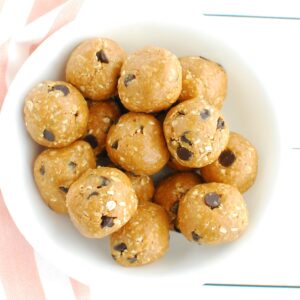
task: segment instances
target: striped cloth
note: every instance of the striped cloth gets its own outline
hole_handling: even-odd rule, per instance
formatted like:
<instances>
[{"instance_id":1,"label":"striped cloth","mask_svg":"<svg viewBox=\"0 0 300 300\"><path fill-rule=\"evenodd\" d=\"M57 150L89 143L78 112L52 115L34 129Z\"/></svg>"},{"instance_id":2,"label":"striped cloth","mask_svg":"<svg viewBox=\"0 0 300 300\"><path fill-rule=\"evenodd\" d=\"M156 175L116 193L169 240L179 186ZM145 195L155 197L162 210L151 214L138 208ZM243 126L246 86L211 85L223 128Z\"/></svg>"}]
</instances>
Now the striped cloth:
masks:
<instances>
[{"instance_id":1,"label":"striped cloth","mask_svg":"<svg viewBox=\"0 0 300 300\"><path fill-rule=\"evenodd\" d=\"M36 253L26 241L17 228L11 218L3 200L3 196L0 191L0 299L27 300L77 299L79 300L90 299L90 289L79 282L61 273ZM0 0L0 26L1 30L0 43L0 109L3 103L9 85L18 70L24 62L39 45L50 35L71 21L74 20L84 0L31 0L27 1L7 0ZM18 28L10 28L13 23ZM8 31L11 35L7 36Z\"/></svg>"}]
</instances>

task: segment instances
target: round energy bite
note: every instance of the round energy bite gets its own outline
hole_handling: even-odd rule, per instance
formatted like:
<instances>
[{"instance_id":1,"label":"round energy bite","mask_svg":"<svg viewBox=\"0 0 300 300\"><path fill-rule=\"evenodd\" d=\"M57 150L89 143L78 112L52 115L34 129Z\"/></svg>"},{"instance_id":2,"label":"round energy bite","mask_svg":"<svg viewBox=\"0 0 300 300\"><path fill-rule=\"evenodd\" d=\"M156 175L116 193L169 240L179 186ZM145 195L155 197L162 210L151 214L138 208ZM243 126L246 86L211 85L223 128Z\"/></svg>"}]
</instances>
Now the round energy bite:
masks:
<instances>
[{"instance_id":1,"label":"round energy bite","mask_svg":"<svg viewBox=\"0 0 300 300\"><path fill-rule=\"evenodd\" d=\"M89 143L93 149L96 155L104 149L106 141L107 133L111 125L116 122L120 115L119 109L115 102L110 100L110 101L93 102L89 102L89 116L87 128L87 132L83 139Z\"/></svg>"},{"instance_id":2,"label":"round energy bite","mask_svg":"<svg viewBox=\"0 0 300 300\"><path fill-rule=\"evenodd\" d=\"M116 262L127 267L144 265L153 262L163 256L169 248L169 227L167 213L159 206L150 202L146 202L139 205L136 212L127 224L126 224L118 231L112 234L111 239L111 253Z\"/></svg>"},{"instance_id":3,"label":"round energy bite","mask_svg":"<svg viewBox=\"0 0 300 300\"><path fill-rule=\"evenodd\" d=\"M224 99L226 95L227 91L227 76L225 71L222 66L217 63L200 56L189 56L185 57L179 58L182 68L182 90L178 101L183 101L197 97L205 99L212 105L219 109L222 107Z\"/></svg>"},{"instance_id":4,"label":"round energy bite","mask_svg":"<svg viewBox=\"0 0 300 300\"><path fill-rule=\"evenodd\" d=\"M156 189L154 197L154 202L162 206L168 214L171 228L173 228L177 216L179 204L181 199L189 189L198 184L202 183L202 179L198 174L191 172L180 172L182 173L177 173L173 175L169 176L161 181L159 183Z\"/></svg>"},{"instance_id":5,"label":"round energy bite","mask_svg":"<svg viewBox=\"0 0 300 300\"><path fill-rule=\"evenodd\" d=\"M185 195L180 202L177 219L180 230L187 239L205 245L215 245L233 241L240 237L245 230L248 224L248 211L242 195L236 188L226 184L218 183L208 183L194 186Z\"/></svg>"},{"instance_id":6,"label":"round energy bite","mask_svg":"<svg viewBox=\"0 0 300 300\"><path fill-rule=\"evenodd\" d=\"M81 234L87 237L94 238L101 238L110 234L116 231L128 221L136 211L138 200L127 176L122 172L116 168L102 167L96 169L87 171L76 181L72 184L67 194L67 206L71 221Z\"/></svg>"},{"instance_id":7,"label":"round energy bite","mask_svg":"<svg viewBox=\"0 0 300 300\"><path fill-rule=\"evenodd\" d=\"M136 175L130 172L126 172L126 174L131 181L133 189L134 189L140 204L141 203L151 201L152 198L154 194L154 185L153 181L151 177L146 175Z\"/></svg>"},{"instance_id":8,"label":"round energy bite","mask_svg":"<svg viewBox=\"0 0 300 300\"><path fill-rule=\"evenodd\" d=\"M62 81L43 81L35 86L27 95L25 99L24 110L25 124L28 131L32 138L39 144L44 146L57 148L67 146L83 135L86 131L88 119L88 109L86 101L78 90L70 84Z\"/></svg>"},{"instance_id":9,"label":"round energy bite","mask_svg":"<svg viewBox=\"0 0 300 300\"><path fill-rule=\"evenodd\" d=\"M217 182L226 183L237 187L240 191L242 193L248 190L253 184L257 175L258 157L256 150L252 144L244 137L237 133L231 132L230 135L228 145L221 153L218 159L211 164L201 169L201 173L207 182Z\"/></svg>"},{"instance_id":10,"label":"round energy bite","mask_svg":"<svg viewBox=\"0 0 300 300\"><path fill-rule=\"evenodd\" d=\"M151 175L161 170L167 162L169 158L169 153L167 149L162 130L159 121L154 116L142 113L136 113L130 112L120 117L116 125L112 125L108 133L106 144L106 149L109 156L112 161L126 170L138 175Z\"/></svg>"},{"instance_id":11,"label":"round energy bite","mask_svg":"<svg viewBox=\"0 0 300 300\"><path fill-rule=\"evenodd\" d=\"M36 159L34 163L34 178L39 191L45 203L54 211L60 213L67 213L66 202L66 195L71 184L83 173L90 168L94 168L96 164L93 152L89 144L83 141L77 141L71 145L60 149L49 149L42 152Z\"/></svg>"},{"instance_id":12,"label":"round energy bite","mask_svg":"<svg viewBox=\"0 0 300 300\"><path fill-rule=\"evenodd\" d=\"M223 117L218 110L203 99L195 98L181 103L170 109L164 121L163 127L167 145L172 157L181 165L191 168L202 167L211 163L217 159L221 152L226 147L229 136L229 131L227 125Z\"/></svg>"},{"instance_id":13,"label":"round energy bite","mask_svg":"<svg viewBox=\"0 0 300 300\"><path fill-rule=\"evenodd\" d=\"M120 98L123 104L128 110L136 112L157 112L169 107L175 102L176 102L180 94L182 83L182 72L180 63L176 56L166 49L152 46L148 46L139 50L128 56L123 65L121 71L121 76L118 82L118 90Z\"/></svg>"},{"instance_id":14,"label":"round energy bite","mask_svg":"<svg viewBox=\"0 0 300 300\"><path fill-rule=\"evenodd\" d=\"M71 53L66 66L66 80L76 86L81 91L84 96L93 100L105 100L116 93L117 87L117 80L120 74L120 70L126 55L125 51L114 41L106 38L93 38L83 42Z\"/></svg>"}]
</instances>

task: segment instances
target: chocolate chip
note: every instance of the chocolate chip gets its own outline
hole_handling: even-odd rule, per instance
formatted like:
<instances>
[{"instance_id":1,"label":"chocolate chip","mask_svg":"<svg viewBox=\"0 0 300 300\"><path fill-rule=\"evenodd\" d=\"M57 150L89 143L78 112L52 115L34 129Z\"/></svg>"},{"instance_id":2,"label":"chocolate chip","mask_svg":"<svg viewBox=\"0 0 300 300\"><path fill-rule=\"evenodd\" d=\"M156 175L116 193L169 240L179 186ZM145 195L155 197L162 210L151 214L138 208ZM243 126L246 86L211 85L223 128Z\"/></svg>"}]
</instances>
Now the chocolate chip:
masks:
<instances>
[{"instance_id":1,"label":"chocolate chip","mask_svg":"<svg viewBox=\"0 0 300 300\"><path fill-rule=\"evenodd\" d=\"M96 196L100 194L96 191L95 191L93 192L92 193L88 195L87 199L89 199L93 196Z\"/></svg>"},{"instance_id":2,"label":"chocolate chip","mask_svg":"<svg viewBox=\"0 0 300 300\"><path fill-rule=\"evenodd\" d=\"M182 142L186 143L191 146L192 146L192 142L186 137L186 133L187 134L191 131L185 131L180 138Z\"/></svg>"},{"instance_id":3,"label":"chocolate chip","mask_svg":"<svg viewBox=\"0 0 300 300\"><path fill-rule=\"evenodd\" d=\"M109 61L103 49L102 49L96 53L97 60L101 62L102 63L109 63Z\"/></svg>"},{"instance_id":4,"label":"chocolate chip","mask_svg":"<svg viewBox=\"0 0 300 300\"><path fill-rule=\"evenodd\" d=\"M44 165L42 165L39 170L40 174L43 175L45 174L45 169Z\"/></svg>"},{"instance_id":5,"label":"chocolate chip","mask_svg":"<svg viewBox=\"0 0 300 300\"><path fill-rule=\"evenodd\" d=\"M214 192L209 192L211 193L207 193L204 197L204 201L207 206L208 206L212 209L219 207L219 206L221 203L220 199L220 195Z\"/></svg>"},{"instance_id":6,"label":"chocolate chip","mask_svg":"<svg viewBox=\"0 0 300 300\"><path fill-rule=\"evenodd\" d=\"M125 87L128 87L129 83L137 77L133 74L128 74L125 76L124 83Z\"/></svg>"},{"instance_id":7,"label":"chocolate chip","mask_svg":"<svg viewBox=\"0 0 300 300\"><path fill-rule=\"evenodd\" d=\"M113 255L111 255L114 260L116 261L116 256L112 254Z\"/></svg>"},{"instance_id":8,"label":"chocolate chip","mask_svg":"<svg viewBox=\"0 0 300 300\"><path fill-rule=\"evenodd\" d=\"M225 121L220 117L219 119L218 117L217 125L217 129L224 129L225 127Z\"/></svg>"},{"instance_id":9,"label":"chocolate chip","mask_svg":"<svg viewBox=\"0 0 300 300\"><path fill-rule=\"evenodd\" d=\"M91 134L89 134L85 136L83 140L89 143L94 150L98 145L98 142L95 136Z\"/></svg>"},{"instance_id":10,"label":"chocolate chip","mask_svg":"<svg viewBox=\"0 0 300 300\"><path fill-rule=\"evenodd\" d=\"M43 137L47 140L53 142L55 139L55 137L53 133L46 129L43 131Z\"/></svg>"},{"instance_id":11,"label":"chocolate chip","mask_svg":"<svg viewBox=\"0 0 300 300\"><path fill-rule=\"evenodd\" d=\"M101 219L102 220L101 223L101 228L108 227L113 227L114 225L114 221L115 217L111 217L103 215Z\"/></svg>"},{"instance_id":12,"label":"chocolate chip","mask_svg":"<svg viewBox=\"0 0 300 300\"><path fill-rule=\"evenodd\" d=\"M67 96L70 92L68 87L64 85L56 85L52 86L49 90L50 92L53 91L58 90L56 91L60 91L65 95L63 96Z\"/></svg>"},{"instance_id":13,"label":"chocolate chip","mask_svg":"<svg viewBox=\"0 0 300 300\"><path fill-rule=\"evenodd\" d=\"M231 166L234 162L236 160L236 156L235 155L231 150L227 149L228 150L224 150L220 155L218 159L219 162L222 166L227 167Z\"/></svg>"},{"instance_id":14,"label":"chocolate chip","mask_svg":"<svg viewBox=\"0 0 300 300\"><path fill-rule=\"evenodd\" d=\"M76 117L78 117L79 113L77 110L74 115Z\"/></svg>"},{"instance_id":15,"label":"chocolate chip","mask_svg":"<svg viewBox=\"0 0 300 300\"><path fill-rule=\"evenodd\" d=\"M176 215L177 215L179 206L179 200L178 200L174 202L170 208L170 212L171 212Z\"/></svg>"},{"instance_id":16,"label":"chocolate chip","mask_svg":"<svg viewBox=\"0 0 300 300\"><path fill-rule=\"evenodd\" d=\"M118 140L117 140L114 142L113 143L111 146L112 148L117 150L118 146Z\"/></svg>"},{"instance_id":17,"label":"chocolate chip","mask_svg":"<svg viewBox=\"0 0 300 300\"><path fill-rule=\"evenodd\" d=\"M201 236L199 235L194 231L192 231L192 234L191 232L193 240L197 242L200 240Z\"/></svg>"},{"instance_id":18,"label":"chocolate chip","mask_svg":"<svg viewBox=\"0 0 300 300\"><path fill-rule=\"evenodd\" d=\"M193 154L193 153L184 147L180 146L177 149L177 153L178 157L182 160L185 160L186 161L190 159Z\"/></svg>"},{"instance_id":19,"label":"chocolate chip","mask_svg":"<svg viewBox=\"0 0 300 300\"><path fill-rule=\"evenodd\" d=\"M133 263L137 261L137 253L136 255L130 258L127 258L127 260L131 263Z\"/></svg>"},{"instance_id":20,"label":"chocolate chip","mask_svg":"<svg viewBox=\"0 0 300 300\"><path fill-rule=\"evenodd\" d=\"M77 167L77 164L75 162L71 161L68 163L69 168L73 170Z\"/></svg>"},{"instance_id":21,"label":"chocolate chip","mask_svg":"<svg viewBox=\"0 0 300 300\"><path fill-rule=\"evenodd\" d=\"M59 188L62 192L67 193L69 189L69 188L62 186L59 187Z\"/></svg>"},{"instance_id":22,"label":"chocolate chip","mask_svg":"<svg viewBox=\"0 0 300 300\"><path fill-rule=\"evenodd\" d=\"M114 246L114 250L121 252L121 255L126 249L127 251L127 247L125 243L120 243Z\"/></svg>"},{"instance_id":23,"label":"chocolate chip","mask_svg":"<svg viewBox=\"0 0 300 300\"><path fill-rule=\"evenodd\" d=\"M109 185L110 181L107 177L101 176L100 177L99 175L100 183L97 187L98 189L102 187L107 186Z\"/></svg>"},{"instance_id":24,"label":"chocolate chip","mask_svg":"<svg viewBox=\"0 0 300 300\"><path fill-rule=\"evenodd\" d=\"M203 109L200 113L201 118L204 120L210 117L210 111L207 109Z\"/></svg>"}]
</instances>

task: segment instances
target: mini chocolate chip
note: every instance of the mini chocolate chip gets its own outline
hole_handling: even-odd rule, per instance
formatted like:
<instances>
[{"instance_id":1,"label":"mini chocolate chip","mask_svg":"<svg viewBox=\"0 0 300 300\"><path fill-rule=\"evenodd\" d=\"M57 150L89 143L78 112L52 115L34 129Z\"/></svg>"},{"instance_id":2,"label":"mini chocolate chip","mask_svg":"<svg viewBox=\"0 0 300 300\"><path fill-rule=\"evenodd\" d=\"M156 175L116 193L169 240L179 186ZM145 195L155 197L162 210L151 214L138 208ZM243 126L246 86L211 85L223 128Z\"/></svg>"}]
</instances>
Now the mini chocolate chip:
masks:
<instances>
[{"instance_id":1,"label":"mini chocolate chip","mask_svg":"<svg viewBox=\"0 0 300 300\"><path fill-rule=\"evenodd\" d=\"M62 192L67 193L69 189L69 188L62 186L59 187L59 188Z\"/></svg>"},{"instance_id":2,"label":"mini chocolate chip","mask_svg":"<svg viewBox=\"0 0 300 300\"><path fill-rule=\"evenodd\" d=\"M201 118L204 120L210 117L210 111L207 109L203 109L200 113Z\"/></svg>"},{"instance_id":3,"label":"mini chocolate chip","mask_svg":"<svg viewBox=\"0 0 300 300\"><path fill-rule=\"evenodd\" d=\"M219 207L219 206L221 203L220 199L220 195L214 192L209 192L211 193L207 193L204 197L204 201L207 206L208 206L212 209Z\"/></svg>"},{"instance_id":4,"label":"mini chocolate chip","mask_svg":"<svg viewBox=\"0 0 300 300\"><path fill-rule=\"evenodd\" d=\"M128 74L125 76L124 83L125 87L128 87L129 83L137 77L133 74Z\"/></svg>"},{"instance_id":5,"label":"mini chocolate chip","mask_svg":"<svg viewBox=\"0 0 300 300\"><path fill-rule=\"evenodd\" d=\"M78 117L79 113L77 110L74 115L76 117Z\"/></svg>"},{"instance_id":6,"label":"mini chocolate chip","mask_svg":"<svg viewBox=\"0 0 300 300\"><path fill-rule=\"evenodd\" d=\"M126 249L127 251L127 247L125 243L120 243L114 246L114 250L121 252L121 255Z\"/></svg>"},{"instance_id":7,"label":"mini chocolate chip","mask_svg":"<svg viewBox=\"0 0 300 300\"><path fill-rule=\"evenodd\" d=\"M92 193L88 195L87 199L89 199L93 196L96 196L100 194L96 191L95 191L93 192Z\"/></svg>"},{"instance_id":8,"label":"mini chocolate chip","mask_svg":"<svg viewBox=\"0 0 300 300\"><path fill-rule=\"evenodd\" d=\"M186 133L187 134L191 131L185 131L180 138L182 142L186 143L191 146L192 146L192 142L186 137Z\"/></svg>"},{"instance_id":9,"label":"mini chocolate chip","mask_svg":"<svg viewBox=\"0 0 300 300\"><path fill-rule=\"evenodd\" d=\"M43 175L45 174L45 169L44 165L42 165L39 170L40 174Z\"/></svg>"},{"instance_id":10,"label":"mini chocolate chip","mask_svg":"<svg viewBox=\"0 0 300 300\"><path fill-rule=\"evenodd\" d=\"M101 176L100 177L99 175L100 183L97 187L98 189L102 187L107 186L109 185L110 181L107 177Z\"/></svg>"},{"instance_id":11,"label":"mini chocolate chip","mask_svg":"<svg viewBox=\"0 0 300 300\"><path fill-rule=\"evenodd\" d=\"M113 143L111 146L112 148L117 150L118 148L118 140L117 140L114 142Z\"/></svg>"},{"instance_id":12,"label":"mini chocolate chip","mask_svg":"<svg viewBox=\"0 0 300 300\"><path fill-rule=\"evenodd\" d=\"M116 256L112 254L113 255L111 255L114 260L116 260Z\"/></svg>"},{"instance_id":13,"label":"mini chocolate chip","mask_svg":"<svg viewBox=\"0 0 300 300\"><path fill-rule=\"evenodd\" d=\"M144 132L143 133L144 127L145 126L140 126L140 133L143 134Z\"/></svg>"},{"instance_id":14,"label":"mini chocolate chip","mask_svg":"<svg viewBox=\"0 0 300 300\"><path fill-rule=\"evenodd\" d=\"M77 166L77 164L75 162L71 161L68 163L69 169L70 167L73 171Z\"/></svg>"},{"instance_id":15,"label":"mini chocolate chip","mask_svg":"<svg viewBox=\"0 0 300 300\"><path fill-rule=\"evenodd\" d=\"M192 231L192 234L191 232L193 240L197 242L200 240L201 236L199 235L194 231Z\"/></svg>"},{"instance_id":16,"label":"mini chocolate chip","mask_svg":"<svg viewBox=\"0 0 300 300\"><path fill-rule=\"evenodd\" d=\"M91 134L89 134L85 136L83 140L89 143L94 150L98 145L98 142L95 136Z\"/></svg>"},{"instance_id":17,"label":"mini chocolate chip","mask_svg":"<svg viewBox=\"0 0 300 300\"><path fill-rule=\"evenodd\" d=\"M178 156L181 160L185 160L186 161L190 159L193 155L193 153L186 148L181 146L179 146L176 151Z\"/></svg>"},{"instance_id":18,"label":"mini chocolate chip","mask_svg":"<svg viewBox=\"0 0 300 300\"><path fill-rule=\"evenodd\" d=\"M70 92L68 87L64 85L56 85L52 86L49 90L50 92L53 91L58 90L56 91L60 91L65 95L63 96L67 96Z\"/></svg>"},{"instance_id":19,"label":"mini chocolate chip","mask_svg":"<svg viewBox=\"0 0 300 300\"><path fill-rule=\"evenodd\" d=\"M53 142L55 139L55 137L53 133L46 129L43 131L43 137L47 140Z\"/></svg>"},{"instance_id":20,"label":"mini chocolate chip","mask_svg":"<svg viewBox=\"0 0 300 300\"><path fill-rule=\"evenodd\" d=\"M102 49L96 53L97 59L99 61L103 63L109 63L109 61L103 49Z\"/></svg>"},{"instance_id":21,"label":"mini chocolate chip","mask_svg":"<svg viewBox=\"0 0 300 300\"><path fill-rule=\"evenodd\" d=\"M172 205L170 208L170 210L173 214L177 215L179 206L179 200L176 200Z\"/></svg>"},{"instance_id":22,"label":"mini chocolate chip","mask_svg":"<svg viewBox=\"0 0 300 300\"><path fill-rule=\"evenodd\" d=\"M103 215L101 219L102 220L101 223L101 228L108 227L113 227L114 225L114 221L115 217L111 217Z\"/></svg>"},{"instance_id":23,"label":"mini chocolate chip","mask_svg":"<svg viewBox=\"0 0 300 300\"><path fill-rule=\"evenodd\" d=\"M219 119L218 117L217 125L217 129L224 129L225 127L225 121L220 117Z\"/></svg>"},{"instance_id":24,"label":"mini chocolate chip","mask_svg":"<svg viewBox=\"0 0 300 300\"><path fill-rule=\"evenodd\" d=\"M231 150L227 149L220 154L220 155L218 159L219 162L222 166L227 167L231 166L234 162L236 160L236 156L235 155Z\"/></svg>"},{"instance_id":25,"label":"mini chocolate chip","mask_svg":"<svg viewBox=\"0 0 300 300\"><path fill-rule=\"evenodd\" d=\"M137 261L137 254L134 256L126 259L131 263L133 263Z\"/></svg>"}]
</instances>

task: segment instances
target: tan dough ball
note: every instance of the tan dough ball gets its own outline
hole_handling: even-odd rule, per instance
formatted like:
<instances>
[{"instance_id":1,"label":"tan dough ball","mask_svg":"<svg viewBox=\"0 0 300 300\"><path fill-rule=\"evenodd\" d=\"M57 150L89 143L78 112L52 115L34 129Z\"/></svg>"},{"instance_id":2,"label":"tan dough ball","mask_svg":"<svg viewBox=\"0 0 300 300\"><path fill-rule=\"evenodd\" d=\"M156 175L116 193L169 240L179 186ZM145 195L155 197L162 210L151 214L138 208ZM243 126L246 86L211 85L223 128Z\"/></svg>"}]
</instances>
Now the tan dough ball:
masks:
<instances>
[{"instance_id":1,"label":"tan dough ball","mask_svg":"<svg viewBox=\"0 0 300 300\"><path fill-rule=\"evenodd\" d=\"M76 181L71 186L67 194L67 206L71 221L81 234L87 237L94 238L101 238L110 234L116 231L124 225L133 215L137 208L138 200L127 176L122 172L116 168L102 167L96 169L87 171Z\"/></svg>"},{"instance_id":2,"label":"tan dough ball","mask_svg":"<svg viewBox=\"0 0 300 300\"><path fill-rule=\"evenodd\" d=\"M149 46L135 52L127 57L122 67L121 76L118 82L118 90L120 98L123 104L128 110L136 112L157 112L167 108L177 101L181 91L182 81L182 73L181 66L177 57L168 50L157 47Z\"/></svg>"},{"instance_id":3,"label":"tan dough ball","mask_svg":"<svg viewBox=\"0 0 300 300\"><path fill-rule=\"evenodd\" d=\"M116 122L120 116L120 111L117 105L114 101L108 100L110 101L103 101L99 102L91 101L89 103L89 117L88 121L87 132L83 139L91 145L94 151L95 155L96 155L100 152L105 149L106 138L108 131L112 124Z\"/></svg>"},{"instance_id":4,"label":"tan dough ball","mask_svg":"<svg viewBox=\"0 0 300 300\"><path fill-rule=\"evenodd\" d=\"M69 58L66 67L66 80L74 85L82 92L84 96L92 100L105 100L114 95L117 90L117 81L120 74L121 67L126 56L125 52L115 41L105 38L93 38L82 42L79 46L74 49Z\"/></svg>"},{"instance_id":5,"label":"tan dough ball","mask_svg":"<svg viewBox=\"0 0 300 300\"><path fill-rule=\"evenodd\" d=\"M218 183L208 183L195 186L187 192L180 202L177 219L179 227L182 233L188 240L196 242L203 245L215 245L233 241L240 237L247 227L248 223L248 211L242 195L236 188L226 184Z\"/></svg>"},{"instance_id":6,"label":"tan dough ball","mask_svg":"<svg viewBox=\"0 0 300 300\"><path fill-rule=\"evenodd\" d=\"M230 134L228 145L221 153L218 159L211 164L201 169L201 173L207 182L217 182L226 183L237 187L240 191L242 193L248 190L253 184L257 175L258 159L257 151L251 143L245 138L239 134L232 132Z\"/></svg>"},{"instance_id":7,"label":"tan dough ball","mask_svg":"<svg viewBox=\"0 0 300 300\"><path fill-rule=\"evenodd\" d=\"M39 191L45 203L54 211L60 213L67 213L66 202L66 195L71 184L80 177L80 175L90 168L94 168L96 164L93 152L89 144L83 141L77 141L71 145L60 149L49 149L42 152L36 159L34 163L34 178Z\"/></svg>"},{"instance_id":8,"label":"tan dough ball","mask_svg":"<svg viewBox=\"0 0 300 300\"><path fill-rule=\"evenodd\" d=\"M164 121L163 127L167 145L172 157L181 165L191 168L202 167L211 163L217 159L221 152L226 147L229 136L229 130L223 116L220 113L217 109L204 100L196 98L181 103L170 109Z\"/></svg>"},{"instance_id":9,"label":"tan dough ball","mask_svg":"<svg viewBox=\"0 0 300 300\"><path fill-rule=\"evenodd\" d=\"M146 202L151 201L154 194L154 185L153 181L151 177L146 175L136 175L130 172L126 172L126 174L130 180L132 184L133 189L134 189L140 204L144 202Z\"/></svg>"},{"instance_id":10,"label":"tan dough ball","mask_svg":"<svg viewBox=\"0 0 300 300\"><path fill-rule=\"evenodd\" d=\"M138 175L151 175L160 171L168 161L169 157L169 153L166 146L160 123L154 116L142 113L137 113L129 112L121 117L116 125L112 125L108 133L106 145L106 149L111 160L124 169Z\"/></svg>"},{"instance_id":11,"label":"tan dough ball","mask_svg":"<svg viewBox=\"0 0 300 300\"><path fill-rule=\"evenodd\" d=\"M162 206L168 214L171 228L175 227L174 226L178 211L180 201L187 191L194 186L198 184L202 183L201 177L197 174L192 172L180 172L182 173L177 173L173 175L169 176L161 181L159 183L156 189L154 197L154 202Z\"/></svg>"},{"instance_id":12,"label":"tan dough ball","mask_svg":"<svg viewBox=\"0 0 300 300\"><path fill-rule=\"evenodd\" d=\"M27 95L25 99L24 112L25 124L30 135L38 144L48 147L58 148L66 146L70 144L83 135L86 131L88 119L88 109L86 101L78 90L70 84L62 81L43 81L35 86Z\"/></svg>"},{"instance_id":13,"label":"tan dough ball","mask_svg":"<svg viewBox=\"0 0 300 300\"><path fill-rule=\"evenodd\" d=\"M222 66L217 63L200 56L188 56L179 58L182 68L182 90L178 101L183 101L197 97L207 100L209 103L219 109L222 107L224 99L226 95L227 91L227 76L225 71Z\"/></svg>"},{"instance_id":14,"label":"tan dough ball","mask_svg":"<svg viewBox=\"0 0 300 300\"><path fill-rule=\"evenodd\" d=\"M111 239L111 253L116 262L127 267L144 265L155 261L165 254L169 247L169 227L167 214L161 207L153 203L147 202L139 205L137 210L133 217L129 221L129 222L118 231L112 234Z\"/></svg>"}]
</instances>

